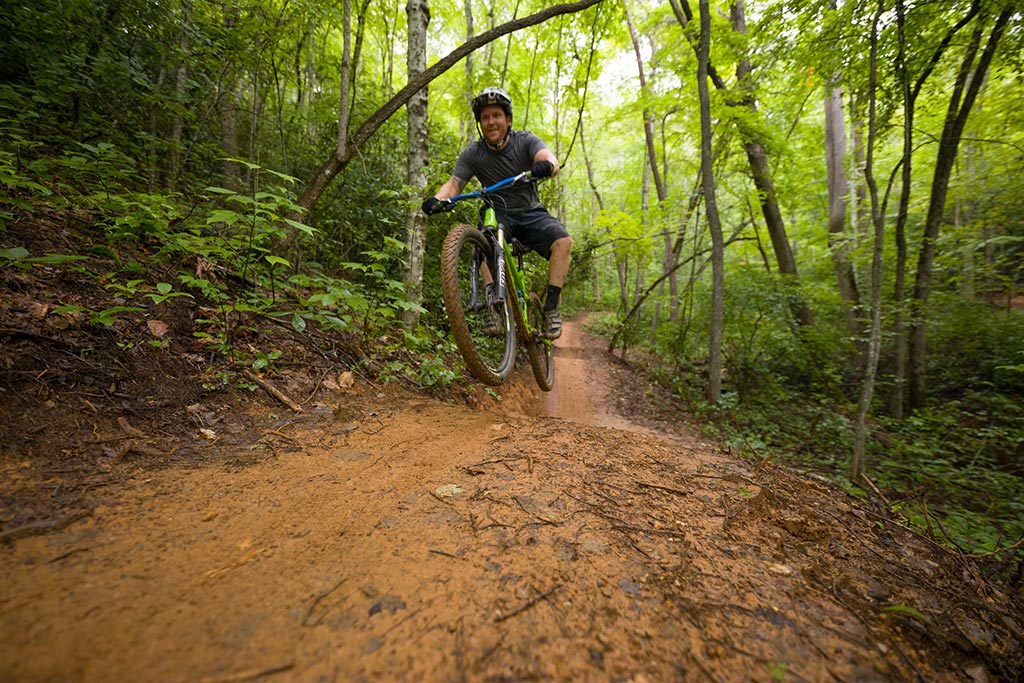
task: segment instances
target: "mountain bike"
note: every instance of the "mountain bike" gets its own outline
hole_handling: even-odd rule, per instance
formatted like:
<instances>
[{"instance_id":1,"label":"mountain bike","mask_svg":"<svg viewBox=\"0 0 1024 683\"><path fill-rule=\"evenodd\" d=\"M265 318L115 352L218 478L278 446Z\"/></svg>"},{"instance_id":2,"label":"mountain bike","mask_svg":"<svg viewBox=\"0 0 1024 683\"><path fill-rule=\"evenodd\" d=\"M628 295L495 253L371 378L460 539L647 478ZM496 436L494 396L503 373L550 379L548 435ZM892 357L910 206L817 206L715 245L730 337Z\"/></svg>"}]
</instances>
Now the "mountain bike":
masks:
<instances>
[{"instance_id":1,"label":"mountain bike","mask_svg":"<svg viewBox=\"0 0 1024 683\"><path fill-rule=\"evenodd\" d=\"M528 170L471 193L461 194L443 201L444 210L451 210L457 202L478 199L484 202L479 228L466 224L456 225L446 236L441 255L442 296L456 344L471 374L481 382L494 387L503 383L514 366L517 340L525 347L535 381L544 392L552 389L554 377L551 340L544 338L545 318L540 297L527 289L523 257L530 249L516 240L507 241L504 226L498 222L494 206L501 196L493 194L516 183L535 182Z\"/></svg>"}]
</instances>

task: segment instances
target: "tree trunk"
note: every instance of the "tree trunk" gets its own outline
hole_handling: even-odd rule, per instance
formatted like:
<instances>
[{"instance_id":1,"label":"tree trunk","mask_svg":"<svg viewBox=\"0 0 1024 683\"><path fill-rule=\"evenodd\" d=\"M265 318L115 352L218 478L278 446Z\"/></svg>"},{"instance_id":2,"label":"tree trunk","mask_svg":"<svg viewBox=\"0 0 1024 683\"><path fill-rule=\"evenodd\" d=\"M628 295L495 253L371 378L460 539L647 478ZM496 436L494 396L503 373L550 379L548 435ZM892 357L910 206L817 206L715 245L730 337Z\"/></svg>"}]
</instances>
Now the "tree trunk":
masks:
<instances>
[{"instance_id":1,"label":"tree trunk","mask_svg":"<svg viewBox=\"0 0 1024 683\"><path fill-rule=\"evenodd\" d=\"M343 168L347 166L353 156L386 121L417 92L475 50L509 33L542 23L553 17L582 11L604 0L576 0L576 1L553 6L526 17L509 22L470 39L421 73L415 80L411 81L368 118L351 137L344 155L338 155L336 150L321 165L307 184L297 201L302 211L307 212L316 204L324 190Z\"/></svg>"},{"instance_id":2,"label":"tree trunk","mask_svg":"<svg viewBox=\"0 0 1024 683\"><path fill-rule=\"evenodd\" d=\"M708 401L714 403L720 398L722 387L721 373L722 363L722 345L724 318L724 247L721 225L717 207L713 169L712 136L708 74L711 23L708 0L700 0L700 36L697 74L701 127L701 154L702 182L708 226L712 242L712 313L708 346L708 381L705 394Z\"/></svg>"},{"instance_id":3,"label":"tree trunk","mask_svg":"<svg viewBox=\"0 0 1024 683\"><path fill-rule=\"evenodd\" d=\"M160 137L161 132L159 115L161 111L159 103L167 70L167 60L166 53L161 53L158 74L152 90L152 104L149 109L149 128L150 138L147 144L147 149L149 161L148 188L150 192L154 192L160 179L162 170L158 158L156 142Z\"/></svg>"},{"instance_id":4,"label":"tree trunk","mask_svg":"<svg viewBox=\"0 0 1024 683\"><path fill-rule=\"evenodd\" d=\"M876 133L876 93L878 38L878 25L886 2L880 0L871 31L869 67L869 121L865 181L870 192L874 241L870 283L871 289L871 321L868 345L854 435L854 443L850 469L850 478L853 483L859 484L866 471L865 452L867 427L866 418L873 398L875 378L881 346L881 283L885 217L879 202L877 187L873 172L873 152Z\"/></svg>"},{"instance_id":5,"label":"tree trunk","mask_svg":"<svg viewBox=\"0 0 1024 683\"><path fill-rule=\"evenodd\" d=\"M473 90L473 53L466 55L465 64L465 73L464 100L469 103L475 94ZM461 119L461 130L460 139L467 144L475 138L475 120L470 110ZM465 0L464 8L466 20L466 42L474 37L474 27L472 7L472 0Z\"/></svg>"},{"instance_id":6,"label":"tree trunk","mask_svg":"<svg viewBox=\"0 0 1024 683\"><path fill-rule=\"evenodd\" d=\"M843 109L843 87L834 87L825 101L825 145L829 201L828 224L829 243L839 294L845 305L844 310L848 332L855 338L859 338L861 330L858 321L859 296L854 271L849 259L849 254L853 237L846 229L846 202L847 184L844 164L846 153L845 125Z\"/></svg>"},{"instance_id":7,"label":"tree trunk","mask_svg":"<svg viewBox=\"0 0 1024 683\"><path fill-rule=\"evenodd\" d=\"M225 156L222 167L224 187L237 191L240 189L240 180L241 172L239 164L236 160L239 155L239 150L234 78L229 76L225 67L220 80L222 84L219 90L217 102L220 120L221 146ZM238 14L237 9L222 4L223 17L222 24L226 31L231 31L236 24Z\"/></svg>"},{"instance_id":8,"label":"tree trunk","mask_svg":"<svg viewBox=\"0 0 1024 683\"><path fill-rule=\"evenodd\" d=\"M500 81L501 88L505 86L508 68L509 57L511 49L511 33L507 40L506 47ZM516 0L515 6L513 12L513 20L517 18L521 0Z\"/></svg>"},{"instance_id":9,"label":"tree trunk","mask_svg":"<svg viewBox=\"0 0 1024 683\"><path fill-rule=\"evenodd\" d=\"M763 144L752 130L747 130L742 132L746 140L744 147L761 204L762 211L773 247L780 272L792 279L795 290L790 299L790 305L794 315L801 326L813 325L813 317L799 290L799 276L795 258L786 231L767 158L767 152ZM731 9L733 30L740 35L746 35L745 13L742 0L736 0ZM748 59L744 58L738 62L736 73L739 87L743 88L748 83L752 68ZM740 100L752 113L757 111L755 99L752 94L747 94Z\"/></svg>"},{"instance_id":10,"label":"tree trunk","mask_svg":"<svg viewBox=\"0 0 1024 683\"><path fill-rule=\"evenodd\" d=\"M619 283L620 303L624 315L630 309L628 293L628 258L624 256L615 257L616 269Z\"/></svg>"},{"instance_id":11,"label":"tree trunk","mask_svg":"<svg viewBox=\"0 0 1024 683\"><path fill-rule=\"evenodd\" d=\"M909 369L908 406L912 409L923 407L926 400L926 351L927 309L936 245L943 219L950 175L954 164L963 130L999 41L1013 11L1008 5L996 19L987 43L976 65L975 60L984 30L982 21L976 28L956 80L947 112L934 170L931 194L912 296L916 314L910 325L909 338Z\"/></svg>"},{"instance_id":12,"label":"tree trunk","mask_svg":"<svg viewBox=\"0 0 1024 683\"><path fill-rule=\"evenodd\" d=\"M237 128L237 112L234 97L233 89L229 87L222 90L218 99L218 105L221 127L221 145L225 156L222 167L224 187L236 191L240 188L240 166L236 160L239 155Z\"/></svg>"},{"instance_id":13,"label":"tree trunk","mask_svg":"<svg viewBox=\"0 0 1024 683\"><path fill-rule=\"evenodd\" d=\"M584 136L584 129L581 121L580 132L580 138L581 148L584 158L585 165L587 173L588 182L598 207L599 212L604 210L603 201L595 182L593 170L591 162L587 153Z\"/></svg>"},{"instance_id":14,"label":"tree trunk","mask_svg":"<svg viewBox=\"0 0 1024 683\"><path fill-rule=\"evenodd\" d=\"M343 49L340 70L340 83L339 120L336 141L336 155L344 158L348 152L349 141L348 136L350 108L349 98L350 94L351 64L351 0L343 0Z\"/></svg>"},{"instance_id":15,"label":"tree trunk","mask_svg":"<svg viewBox=\"0 0 1024 683\"><path fill-rule=\"evenodd\" d=\"M906 234L906 225L908 220L912 173L913 131L917 97L956 34L976 16L980 7L975 2L963 17L947 31L945 35L911 89L905 55L905 8L902 0L897 0L895 7L897 15L897 33L900 46L897 68L900 73L904 104L903 148L902 163L902 185L894 232L896 255L894 278L894 299L895 303L893 336L894 358L893 390L889 400L889 412L893 417L902 418L905 412L905 396L907 384L907 343L906 288L908 253Z\"/></svg>"},{"instance_id":16,"label":"tree trunk","mask_svg":"<svg viewBox=\"0 0 1024 683\"><path fill-rule=\"evenodd\" d=\"M647 168L652 176L657 195L659 208L663 207L667 197L667 191L660 172L656 149L655 130L655 114L645 105L643 115L645 140L648 159ZM644 66L638 38L627 3L623 1L623 6L627 25L633 46L638 69L639 79L642 97L645 101L649 99L649 95ZM663 258L663 273L668 271L667 263L671 263L671 239L666 237ZM652 339L656 335L660 310L660 300L656 300L652 317ZM645 222L649 220L649 212L645 202ZM645 182L647 177L645 170Z\"/></svg>"},{"instance_id":17,"label":"tree trunk","mask_svg":"<svg viewBox=\"0 0 1024 683\"><path fill-rule=\"evenodd\" d=\"M423 272L424 268L426 215L416 206L417 199L423 195L427 185L426 168L428 153L427 113L428 89L424 88L412 95L407 106L407 130L408 144L407 167L407 184L410 193L409 202L410 210L407 219L407 261L403 279L406 287L407 301L418 305L422 299ZM412 81L424 71L426 66L426 35L430 17L428 0L409 0L406 10L408 19L408 55L407 59L408 81ZM415 329L419 320L419 311L413 308L403 309L402 320L407 329Z\"/></svg>"},{"instance_id":18,"label":"tree trunk","mask_svg":"<svg viewBox=\"0 0 1024 683\"><path fill-rule=\"evenodd\" d=\"M175 101L177 106L173 114L170 147L170 186L172 190L176 189L182 173L182 153L184 145L184 122L182 112L185 108L186 92L186 87L188 76L187 64L190 51L190 36L188 28L191 6L189 2L184 2L182 8L184 28L180 40L180 62L176 70L175 83Z\"/></svg>"},{"instance_id":19,"label":"tree trunk","mask_svg":"<svg viewBox=\"0 0 1024 683\"><path fill-rule=\"evenodd\" d=\"M902 162L901 191L895 226L896 261L895 265L893 341L894 365L893 389L889 398L889 412L891 416L901 420L904 416L904 394L906 378L906 336L904 310L906 279L907 246L905 231L908 214L912 174L913 130L915 107L914 96L910 88L906 59L904 0L896 0L895 6L897 15L897 33L899 48L896 66L900 78L904 104L903 149Z\"/></svg>"},{"instance_id":20,"label":"tree trunk","mask_svg":"<svg viewBox=\"0 0 1024 683\"><path fill-rule=\"evenodd\" d=\"M755 130L741 125L741 133L745 140L744 148L746 152L753 179L757 188L762 210L771 239L780 273L790 276L795 286L795 295L790 298L790 307L797 322L805 327L813 324L813 316L799 292L799 279L795 259L787 237L767 159L767 153ZM708 76L717 88L727 93L726 99L730 106L744 106L756 113L756 103L752 95L743 95L738 99L728 96L728 88L710 62L706 65ZM687 0L669 0L678 23L685 29L693 18ZM741 0L731 7L731 15L734 32L746 35L745 16ZM741 89L752 68L748 59L741 59L737 67L737 76Z\"/></svg>"},{"instance_id":21,"label":"tree trunk","mask_svg":"<svg viewBox=\"0 0 1024 683\"><path fill-rule=\"evenodd\" d=\"M357 74L361 63L362 47L364 42L366 18L367 13L371 0L363 0L357 19L356 33L353 46L351 64L349 69L350 81L349 112L351 113L358 96L357 86L358 82ZM350 114L348 119L351 120Z\"/></svg>"}]
</instances>

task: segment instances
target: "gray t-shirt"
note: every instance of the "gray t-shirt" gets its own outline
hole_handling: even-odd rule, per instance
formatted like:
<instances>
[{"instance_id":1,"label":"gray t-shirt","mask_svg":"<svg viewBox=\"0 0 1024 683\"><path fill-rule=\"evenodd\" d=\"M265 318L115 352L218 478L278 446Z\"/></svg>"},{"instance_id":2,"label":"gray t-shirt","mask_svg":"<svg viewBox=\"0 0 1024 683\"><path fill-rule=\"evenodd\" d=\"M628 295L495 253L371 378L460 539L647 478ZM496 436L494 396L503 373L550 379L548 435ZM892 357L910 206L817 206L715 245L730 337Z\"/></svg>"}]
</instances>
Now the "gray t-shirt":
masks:
<instances>
[{"instance_id":1,"label":"gray t-shirt","mask_svg":"<svg viewBox=\"0 0 1024 683\"><path fill-rule=\"evenodd\" d=\"M458 156L453 174L457 178L466 183L475 176L483 186L487 186L530 169L536 154L547 146L539 137L528 131L511 130L509 144L499 151L491 150L482 139L467 145ZM503 198L504 202L499 201L496 207L506 213L517 214L542 206L538 194L536 183L518 184L498 191L494 196Z\"/></svg>"}]
</instances>

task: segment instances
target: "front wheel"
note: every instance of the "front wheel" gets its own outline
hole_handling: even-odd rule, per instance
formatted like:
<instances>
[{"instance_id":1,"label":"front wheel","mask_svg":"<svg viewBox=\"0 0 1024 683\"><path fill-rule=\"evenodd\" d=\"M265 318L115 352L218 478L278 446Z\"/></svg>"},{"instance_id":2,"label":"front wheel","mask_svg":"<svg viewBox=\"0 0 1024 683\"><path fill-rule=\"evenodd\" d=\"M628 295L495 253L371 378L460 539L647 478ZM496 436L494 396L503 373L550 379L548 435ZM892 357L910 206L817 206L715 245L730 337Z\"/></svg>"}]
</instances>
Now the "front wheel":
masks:
<instances>
[{"instance_id":1,"label":"front wheel","mask_svg":"<svg viewBox=\"0 0 1024 683\"><path fill-rule=\"evenodd\" d=\"M495 273L494 254L491 243L478 229L466 224L461 224L454 227L446 237L441 256L442 294L449 321L456 344L471 374L481 382L493 386L501 384L512 370L515 358L515 333L509 300L489 306L484 284L484 272Z\"/></svg>"},{"instance_id":2,"label":"front wheel","mask_svg":"<svg viewBox=\"0 0 1024 683\"><path fill-rule=\"evenodd\" d=\"M542 336L543 331L546 327L546 321L540 299L537 294L530 291L528 305L529 326L531 330L531 336L525 343L528 359L532 369L535 380L541 390L549 391L553 388L554 372L551 341Z\"/></svg>"}]
</instances>

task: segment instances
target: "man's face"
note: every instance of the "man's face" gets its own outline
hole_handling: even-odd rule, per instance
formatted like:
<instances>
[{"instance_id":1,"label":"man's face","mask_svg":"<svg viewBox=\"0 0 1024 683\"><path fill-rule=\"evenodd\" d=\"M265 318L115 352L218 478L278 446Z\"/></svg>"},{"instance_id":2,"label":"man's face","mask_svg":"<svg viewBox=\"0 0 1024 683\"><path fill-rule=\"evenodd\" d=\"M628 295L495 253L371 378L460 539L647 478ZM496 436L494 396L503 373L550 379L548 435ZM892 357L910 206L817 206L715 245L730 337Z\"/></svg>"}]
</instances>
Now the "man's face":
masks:
<instances>
[{"instance_id":1,"label":"man's face","mask_svg":"<svg viewBox=\"0 0 1024 683\"><path fill-rule=\"evenodd\" d=\"M480 111L480 127L483 135L486 141L493 146L498 145L504 138L509 128L509 121L503 109L500 105L487 105Z\"/></svg>"}]
</instances>

